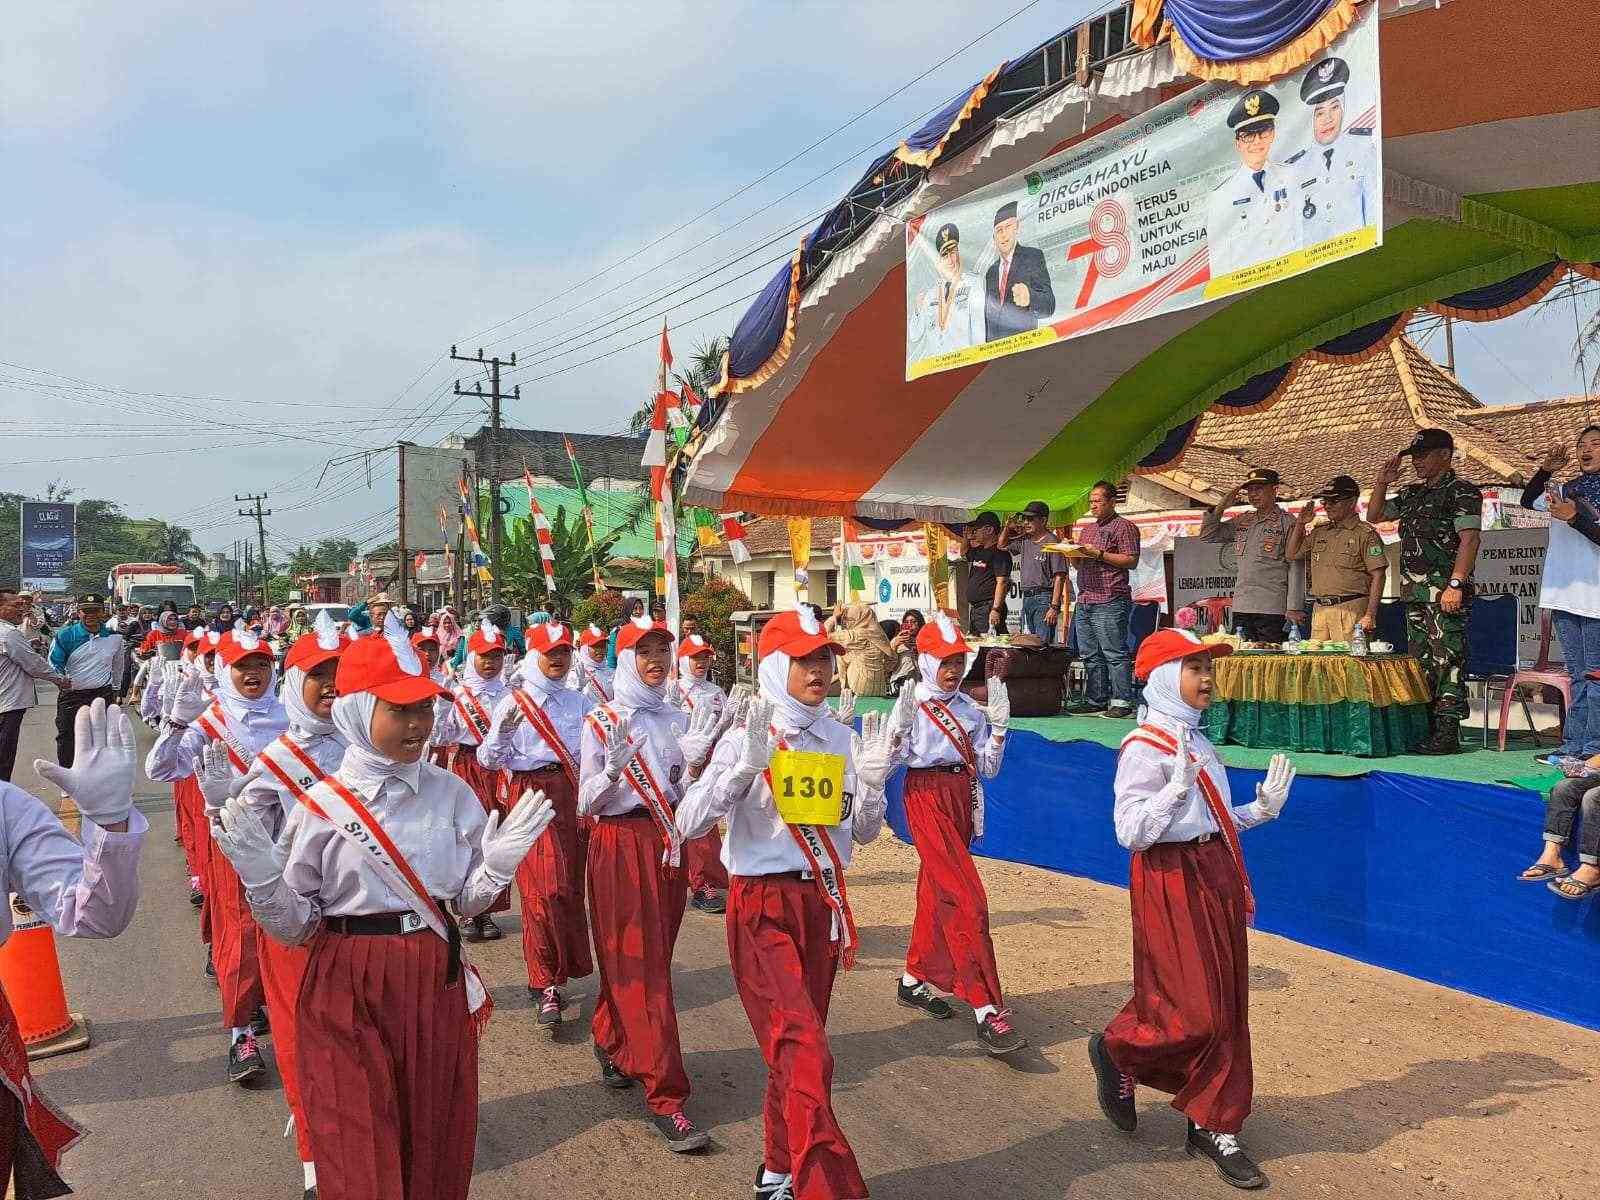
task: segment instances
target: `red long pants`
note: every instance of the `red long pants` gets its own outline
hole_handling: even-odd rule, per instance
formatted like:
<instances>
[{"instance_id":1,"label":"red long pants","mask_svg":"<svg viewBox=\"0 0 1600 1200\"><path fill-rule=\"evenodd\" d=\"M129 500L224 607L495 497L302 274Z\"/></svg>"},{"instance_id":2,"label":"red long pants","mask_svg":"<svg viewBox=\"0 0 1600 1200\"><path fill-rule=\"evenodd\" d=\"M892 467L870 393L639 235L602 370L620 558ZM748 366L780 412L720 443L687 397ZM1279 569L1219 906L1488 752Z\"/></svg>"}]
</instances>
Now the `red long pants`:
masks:
<instances>
[{"instance_id":1,"label":"red long pants","mask_svg":"<svg viewBox=\"0 0 1600 1200\"><path fill-rule=\"evenodd\" d=\"M683 846L683 856L690 892L700 892L708 890L727 891L730 885L729 876L721 861L722 841L719 829L714 826L710 831L700 837L685 842Z\"/></svg>"},{"instance_id":2,"label":"red long pants","mask_svg":"<svg viewBox=\"0 0 1600 1200\"><path fill-rule=\"evenodd\" d=\"M538 839L518 869L515 878L522 916L522 943L529 987L537 991L566 985L571 979L586 977L594 972L585 906L585 888L589 835L587 822L578 816L576 792L563 769L555 767L511 774L506 794L512 803L526 789L543 790L557 812L548 832Z\"/></svg>"},{"instance_id":3,"label":"red long pants","mask_svg":"<svg viewBox=\"0 0 1600 1200\"><path fill-rule=\"evenodd\" d=\"M663 841L657 825L642 809L635 816L601 818L591 833L588 856L590 917L600 981L591 1027L594 1041L621 1071L643 1083L648 1107L657 1115L681 1111L691 1091L682 1057L672 984L672 959L688 896L682 873L661 864Z\"/></svg>"},{"instance_id":4,"label":"red long pants","mask_svg":"<svg viewBox=\"0 0 1600 1200\"><path fill-rule=\"evenodd\" d=\"M968 848L973 836L970 775L932 768L908 770L903 794L907 822L920 859L915 917L906 962L906 973L945 992L952 993L974 1008L1004 1004L990 931L987 895Z\"/></svg>"},{"instance_id":5,"label":"red long pants","mask_svg":"<svg viewBox=\"0 0 1600 1200\"><path fill-rule=\"evenodd\" d=\"M1133 856L1130 881L1133 939L1133 997L1105 1030L1107 1049L1120 1070L1142 1084L1173 1094L1172 1106L1209 1131L1237 1134L1251 1108L1253 1081L1248 1019L1248 950L1244 891L1227 842L1218 837L1204 843L1159 843Z\"/></svg>"},{"instance_id":6,"label":"red long pants","mask_svg":"<svg viewBox=\"0 0 1600 1200\"><path fill-rule=\"evenodd\" d=\"M833 1063L825 1026L837 966L839 944L830 940L831 912L814 882L783 876L734 876L729 892L727 932L733 978L769 1072L764 1104L764 1164L771 1171L793 1175L796 1200L854 1200L869 1194L853 1153L834 1115L831 1098Z\"/></svg>"},{"instance_id":7,"label":"red long pants","mask_svg":"<svg viewBox=\"0 0 1600 1200\"><path fill-rule=\"evenodd\" d=\"M301 1162L312 1161L310 1137L302 1099L297 1054L298 1030L298 999L310 952L307 946L287 947L263 932L258 939L264 993L269 1014L276 1061L283 1083L285 1099L293 1118L298 1152Z\"/></svg>"}]
</instances>

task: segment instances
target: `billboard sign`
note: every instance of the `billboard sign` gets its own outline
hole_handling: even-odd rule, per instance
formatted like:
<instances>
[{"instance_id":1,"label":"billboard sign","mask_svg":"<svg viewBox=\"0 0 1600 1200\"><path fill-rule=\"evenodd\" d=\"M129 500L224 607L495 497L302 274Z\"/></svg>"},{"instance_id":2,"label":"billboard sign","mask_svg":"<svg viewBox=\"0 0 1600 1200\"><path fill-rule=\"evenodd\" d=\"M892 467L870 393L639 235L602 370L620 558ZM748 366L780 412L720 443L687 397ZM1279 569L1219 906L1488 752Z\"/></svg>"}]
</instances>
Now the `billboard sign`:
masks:
<instances>
[{"instance_id":1,"label":"billboard sign","mask_svg":"<svg viewBox=\"0 0 1600 1200\"><path fill-rule=\"evenodd\" d=\"M76 555L75 504L24 500L21 504L20 561L21 587L27 591L67 592Z\"/></svg>"}]
</instances>

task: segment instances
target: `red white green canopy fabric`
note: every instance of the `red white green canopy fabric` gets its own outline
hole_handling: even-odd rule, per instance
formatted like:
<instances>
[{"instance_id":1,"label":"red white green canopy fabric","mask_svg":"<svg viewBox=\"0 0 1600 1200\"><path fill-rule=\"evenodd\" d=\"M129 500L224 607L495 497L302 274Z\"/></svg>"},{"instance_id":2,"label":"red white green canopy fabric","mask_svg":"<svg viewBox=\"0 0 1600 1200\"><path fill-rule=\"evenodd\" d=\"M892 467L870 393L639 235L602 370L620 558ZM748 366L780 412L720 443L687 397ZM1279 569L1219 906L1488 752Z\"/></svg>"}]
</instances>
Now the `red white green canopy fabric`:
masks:
<instances>
[{"instance_id":1,"label":"red white green canopy fabric","mask_svg":"<svg viewBox=\"0 0 1600 1200\"><path fill-rule=\"evenodd\" d=\"M836 256L803 292L792 291L782 335L760 366L724 383L726 406L688 464L684 499L724 510L958 521L985 507L1011 511L1040 498L1062 513L1080 509L1096 479L1122 476L1208 408L1312 350L1422 306L1548 269L1553 282L1569 264L1588 273L1600 256L1600 35L1566 0L1535 0L1510 8L1495 0L1456 0L1442 7L1409 8L1384 18L1380 31L1385 127L1385 243L1376 250L1254 292L997 361L907 382L904 376L904 220L991 182L1146 109L1182 84L1165 46L1119 61L1087 90L1073 86L997 125L981 142L933 169L917 191Z\"/></svg>"}]
</instances>

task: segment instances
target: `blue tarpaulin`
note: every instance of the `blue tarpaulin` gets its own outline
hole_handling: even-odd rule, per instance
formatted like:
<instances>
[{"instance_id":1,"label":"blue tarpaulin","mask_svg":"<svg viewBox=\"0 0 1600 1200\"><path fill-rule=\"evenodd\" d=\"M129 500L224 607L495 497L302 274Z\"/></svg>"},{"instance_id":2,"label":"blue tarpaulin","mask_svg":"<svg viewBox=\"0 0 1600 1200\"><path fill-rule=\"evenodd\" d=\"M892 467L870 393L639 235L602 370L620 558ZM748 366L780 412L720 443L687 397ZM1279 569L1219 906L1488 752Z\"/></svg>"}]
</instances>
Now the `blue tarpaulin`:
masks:
<instances>
[{"instance_id":1,"label":"blue tarpaulin","mask_svg":"<svg viewBox=\"0 0 1600 1200\"><path fill-rule=\"evenodd\" d=\"M1543 808L1539 795L1519 788L1464 783L1377 771L1353 778L1300 777L1281 819L1241 835L1258 906L1256 928L1410 976L1600 1030L1600 904L1563 901L1539 884L1520 883L1516 877L1540 852ZM986 835L973 847L978 854L1126 887L1130 856L1115 841L1111 813L1116 751L1086 741L1058 742L1027 731L1012 730L1001 775L986 785ZM1261 772L1228 769L1235 802L1252 797ZM908 841L898 778L891 781L889 819L898 836Z\"/></svg>"}]
</instances>

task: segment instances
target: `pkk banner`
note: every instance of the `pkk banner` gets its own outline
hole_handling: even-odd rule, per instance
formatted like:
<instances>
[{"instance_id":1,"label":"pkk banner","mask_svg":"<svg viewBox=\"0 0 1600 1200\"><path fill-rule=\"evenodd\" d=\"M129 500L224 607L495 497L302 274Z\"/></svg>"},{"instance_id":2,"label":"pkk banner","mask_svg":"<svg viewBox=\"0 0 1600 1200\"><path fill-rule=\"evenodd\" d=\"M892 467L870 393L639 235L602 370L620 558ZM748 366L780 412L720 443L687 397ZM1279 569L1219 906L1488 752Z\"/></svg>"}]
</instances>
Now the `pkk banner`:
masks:
<instances>
[{"instance_id":1,"label":"pkk banner","mask_svg":"<svg viewBox=\"0 0 1600 1200\"><path fill-rule=\"evenodd\" d=\"M1364 5L1360 17L1330 49L1300 70L1258 88L1209 81L1092 139L907 223L907 380L962 367L1187 308L1282 280L1381 245L1381 151L1377 5Z\"/></svg>"}]
</instances>

